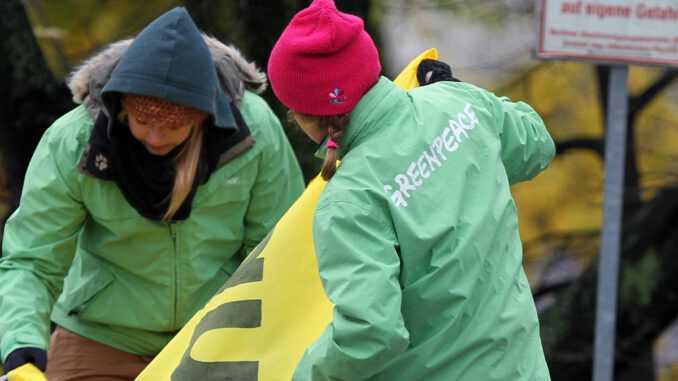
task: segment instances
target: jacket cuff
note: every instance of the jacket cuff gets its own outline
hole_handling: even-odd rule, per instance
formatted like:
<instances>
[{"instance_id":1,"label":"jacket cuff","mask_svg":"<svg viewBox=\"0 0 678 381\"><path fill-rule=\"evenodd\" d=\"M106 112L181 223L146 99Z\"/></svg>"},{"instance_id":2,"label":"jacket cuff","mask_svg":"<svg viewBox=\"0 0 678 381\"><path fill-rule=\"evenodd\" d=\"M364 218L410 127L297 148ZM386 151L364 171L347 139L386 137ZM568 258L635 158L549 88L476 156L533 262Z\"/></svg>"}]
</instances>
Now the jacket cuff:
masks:
<instances>
[{"instance_id":1,"label":"jacket cuff","mask_svg":"<svg viewBox=\"0 0 678 381\"><path fill-rule=\"evenodd\" d=\"M8 356L14 351L20 348L33 347L42 349L46 351L48 346L47 342L40 343L36 342L35 337L28 335L18 335L14 337L9 337L8 338L9 334L5 334L5 338L0 342L0 352L2 363L4 364Z\"/></svg>"}]
</instances>

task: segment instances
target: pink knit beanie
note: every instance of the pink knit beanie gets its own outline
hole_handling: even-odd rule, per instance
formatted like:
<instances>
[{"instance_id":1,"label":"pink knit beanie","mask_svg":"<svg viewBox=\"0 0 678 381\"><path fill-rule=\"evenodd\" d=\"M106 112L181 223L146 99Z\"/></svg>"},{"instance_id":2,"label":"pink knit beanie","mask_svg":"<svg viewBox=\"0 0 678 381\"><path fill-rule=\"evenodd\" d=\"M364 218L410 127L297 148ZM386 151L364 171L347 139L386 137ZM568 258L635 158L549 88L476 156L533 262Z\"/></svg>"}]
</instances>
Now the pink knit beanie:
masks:
<instances>
[{"instance_id":1,"label":"pink knit beanie","mask_svg":"<svg viewBox=\"0 0 678 381\"><path fill-rule=\"evenodd\" d=\"M338 11L333 0L314 0L312 4L295 15L280 37L273 49L268 63L268 75L274 92L281 102L291 109L308 115L336 115L350 112L366 92L378 81L381 69L377 50L371 38L364 29L364 23L359 17Z\"/></svg>"}]
</instances>

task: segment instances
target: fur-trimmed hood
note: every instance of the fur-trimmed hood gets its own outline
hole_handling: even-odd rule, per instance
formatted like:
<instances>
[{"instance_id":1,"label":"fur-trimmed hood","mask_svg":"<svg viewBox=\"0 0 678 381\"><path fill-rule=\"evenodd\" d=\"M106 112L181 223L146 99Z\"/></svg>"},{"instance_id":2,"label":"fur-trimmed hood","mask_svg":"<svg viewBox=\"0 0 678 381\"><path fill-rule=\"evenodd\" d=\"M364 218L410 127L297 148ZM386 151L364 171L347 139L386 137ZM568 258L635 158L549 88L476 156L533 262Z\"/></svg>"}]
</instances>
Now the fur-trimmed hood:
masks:
<instances>
[{"instance_id":1,"label":"fur-trimmed hood","mask_svg":"<svg viewBox=\"0 0 678 381\"><path fill-rule=\"evenodd\" d=\"M74 102L78 104L84 104L91 116L95 119L103 106L101 91L108 81L113 70L132 42L131 38L113 43L86 60L69 75L68 85L72 93ZM231 45L226 45L213 37L203 34L204 39L211 53L221 85L238 107L241 105L243 94L246 89L259 93L263 92L267 85L267 76L259 70L253 62L248 62L242 55L239 50Z\"/></svg>"}]
</instances>

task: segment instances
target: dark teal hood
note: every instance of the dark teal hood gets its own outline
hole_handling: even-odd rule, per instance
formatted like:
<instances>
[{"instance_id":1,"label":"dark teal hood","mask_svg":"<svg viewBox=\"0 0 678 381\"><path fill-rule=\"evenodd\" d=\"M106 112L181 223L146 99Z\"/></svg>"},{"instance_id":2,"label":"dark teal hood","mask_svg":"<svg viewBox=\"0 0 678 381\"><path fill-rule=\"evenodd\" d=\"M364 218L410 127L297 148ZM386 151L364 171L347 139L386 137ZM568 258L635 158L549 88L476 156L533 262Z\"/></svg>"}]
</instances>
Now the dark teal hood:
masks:
<instances>
[{"instance_id":1,"label":"dark teal hood","mask_svg":"<svg viewBox=\"0 0 678 381\"><path fill-rule=\"evenodd\" d=\"M230 100L220 86L216 70L210 52L197 27L184 8L175 8L155 20L139 33L115 67L108 82L102 90L102 99L111 120L119 110L119 93L131 93L161 98L179 104L207 112L211 115L214 126L224 128L236 128L236 123L230 108Z\"/></svg>"}]
</instances>

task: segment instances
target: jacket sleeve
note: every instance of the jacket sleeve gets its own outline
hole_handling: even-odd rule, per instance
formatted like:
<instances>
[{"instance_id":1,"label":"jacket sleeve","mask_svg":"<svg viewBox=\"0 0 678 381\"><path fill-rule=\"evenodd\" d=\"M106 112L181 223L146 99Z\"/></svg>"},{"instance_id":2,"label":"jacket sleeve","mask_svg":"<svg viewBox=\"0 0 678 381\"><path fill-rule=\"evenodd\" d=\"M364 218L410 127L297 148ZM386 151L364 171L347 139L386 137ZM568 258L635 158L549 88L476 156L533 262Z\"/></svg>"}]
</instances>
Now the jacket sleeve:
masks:
<instances>
[{"instance_id":1,"label":"jacket sleeve","mask_svg":"<svg viewBox=\"0 0 678 381\"><path fill-rule=\"evenodd\" d=\"M499 98L490 93L483 94L491 105L490 110L495 116L497 131L501 141L501 156L508 175L509 183L513 184L523 181L529 180L548 167L555 154L555 145L542 119L532 107L523 102L512 102L506 97Z\"/></svg>"},{"instance_id":2,"label":"jacket sleeve","mask_svg":"<svg viewBox=\"0 0 678 381\"><path fill-rule=\"evenodd\" d=\"M278 119L267 106L261 105L256 123L262 124L257 128L262 131L255 144L263 144L256 181L251 191L250 203L245 218L245 234L241 255L245 256L265 237L291 205L296 201L303 191L304 185L300 167L289 142Z\"/></svg>"},{"instance_id":3,"label":"jacket sleeve","mask_svg":"<svg viewBox=\"0 0 678 381\"><path fill-rule=\"evenodd\" d=\"M334 303L333 320L324 331L318 340L307 349L295 370L292 380L364 380L381 371L391 359L405 350L409 343L409 336L401 311L402 294L399 282L400 264L395 237L390 226L364 208L349 202L336 202L316 211L314 223L314 241L317 254L320 276L329 299Z\"/></svg>"},{"instance_id":4,"label":"jacket sleeve","mask_svg":"<svg viewBox=\"0 0 678 381\"><path fill-rule=\"evenodd\" d=\"M36 347L46 349L48 345L50 324L49 320L53 303L62 290L63 280L69 269L74 255L76 238L86 214L81 200L77 169L73 156L63 144L63 139L53 136L54 130L48 129L41 139L28 167L19 207L6 223L2 246L3 256L0 260L0 350L3 362L14 349L25 347Z\"/></svg>"}]
</instances>

